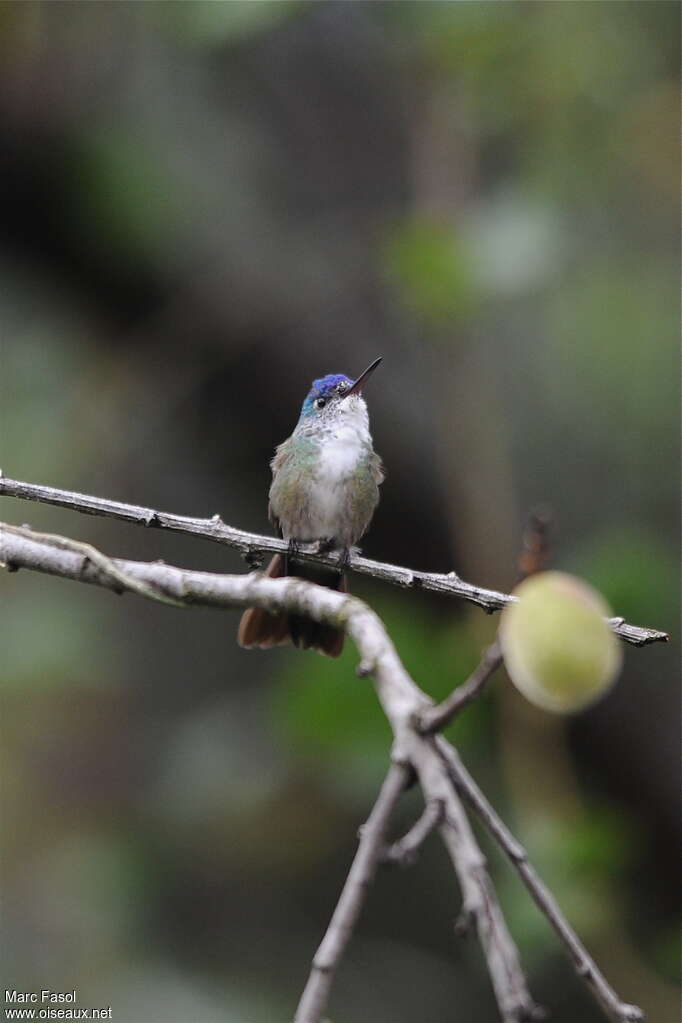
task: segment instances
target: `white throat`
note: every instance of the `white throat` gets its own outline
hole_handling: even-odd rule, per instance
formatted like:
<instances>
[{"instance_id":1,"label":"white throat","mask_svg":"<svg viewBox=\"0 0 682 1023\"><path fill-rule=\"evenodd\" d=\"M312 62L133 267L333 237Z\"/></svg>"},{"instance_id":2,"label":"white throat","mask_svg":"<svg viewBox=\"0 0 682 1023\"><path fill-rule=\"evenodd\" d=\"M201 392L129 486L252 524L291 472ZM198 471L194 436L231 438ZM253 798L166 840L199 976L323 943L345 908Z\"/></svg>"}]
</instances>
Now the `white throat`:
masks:
<instances>
[{"instance_id":1,"label":"white throat","mask_svg":"<svg viewBox=\"0 0 682 1023\"><path fill-rule=\"evenodd\" d=\"M358 462L372 442L369 430L369 420L366 403L361 397L351 396L342 403L336 414L327 424L321 440L321 474L332 476L335 480L346 477L354 472Z\"/></svg>"}]
</instances>

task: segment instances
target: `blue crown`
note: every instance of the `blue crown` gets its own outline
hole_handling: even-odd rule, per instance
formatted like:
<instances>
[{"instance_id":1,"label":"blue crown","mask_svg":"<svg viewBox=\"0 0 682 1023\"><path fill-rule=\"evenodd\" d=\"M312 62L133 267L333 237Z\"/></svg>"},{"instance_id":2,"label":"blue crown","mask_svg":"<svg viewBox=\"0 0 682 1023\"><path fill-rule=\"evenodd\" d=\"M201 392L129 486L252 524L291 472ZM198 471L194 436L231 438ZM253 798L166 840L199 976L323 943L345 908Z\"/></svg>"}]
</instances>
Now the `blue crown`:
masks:
<instances>
[{"instance_id":1,"label":"blue crown","mask_svg":"<svg viewBox=\"0 0 682 1023\"><path fill-rule=\"evenodd\" d=\"M304 401L301 412L304 416L314 411L314 401L321 397L326 398L333 394L341 383L349 385L353 383L352 379L343 374L329 374L313 381L311 389Z\"/></svg>"}]
</instances>

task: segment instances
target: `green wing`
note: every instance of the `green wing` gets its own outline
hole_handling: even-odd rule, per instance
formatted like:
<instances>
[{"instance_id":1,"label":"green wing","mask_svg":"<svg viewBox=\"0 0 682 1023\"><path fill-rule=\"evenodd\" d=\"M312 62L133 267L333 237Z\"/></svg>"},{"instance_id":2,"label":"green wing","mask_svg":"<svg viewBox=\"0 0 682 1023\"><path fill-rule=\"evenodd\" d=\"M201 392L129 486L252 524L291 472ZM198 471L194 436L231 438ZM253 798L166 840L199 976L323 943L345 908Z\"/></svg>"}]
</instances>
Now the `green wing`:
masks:
<instances>
[{"instance_id":1,"label":"green wing","mask_svg":"<svg viewBox=\"0 0 682 1023\"><path fill-rule=\"evenodd\" d=\"M276 448L276 452L271 462L273 478L269 494L268 516L270 520L282 536L281 519L291 523L297 518L299 496L306 484L306 477L313 473L314 459L317 448L315 442L298 437L294 447L291 436Z\"/></svg>"}]
</instances>

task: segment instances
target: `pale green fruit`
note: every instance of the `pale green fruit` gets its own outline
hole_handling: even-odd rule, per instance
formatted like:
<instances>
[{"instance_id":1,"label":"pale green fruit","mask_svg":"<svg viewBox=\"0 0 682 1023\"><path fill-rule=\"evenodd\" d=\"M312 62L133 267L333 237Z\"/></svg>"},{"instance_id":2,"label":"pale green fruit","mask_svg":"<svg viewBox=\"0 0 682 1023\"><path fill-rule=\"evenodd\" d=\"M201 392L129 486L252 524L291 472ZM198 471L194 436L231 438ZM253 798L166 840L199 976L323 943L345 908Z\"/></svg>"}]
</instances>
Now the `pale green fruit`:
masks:
<instances>
[{"instance_id":1,"label":"pale green fruit","mask_svg":"<svg viewBox=\"0 0 682 1023\"><path fill-rule=\"evenodd\" d=\"M612 685L621 666L622 658L619 642L605 619L611 616L610 609L601 595L582 580L564 573L552 571L536 574L523 581L514 592L519 601L506 606L501 615L499 638L508 675L514 684L530 702L544 709L557 712L569 712L582 709L601 697Z\"/></svg>"}]
</instances>

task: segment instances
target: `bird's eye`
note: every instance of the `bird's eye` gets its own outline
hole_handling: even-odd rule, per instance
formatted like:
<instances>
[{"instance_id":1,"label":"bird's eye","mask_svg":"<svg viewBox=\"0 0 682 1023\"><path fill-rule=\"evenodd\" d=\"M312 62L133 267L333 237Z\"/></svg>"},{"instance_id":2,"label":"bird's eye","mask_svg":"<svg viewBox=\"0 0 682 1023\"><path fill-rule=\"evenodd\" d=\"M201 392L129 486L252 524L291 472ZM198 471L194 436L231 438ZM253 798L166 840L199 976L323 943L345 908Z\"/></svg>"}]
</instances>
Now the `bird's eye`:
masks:
<instances>
[{"instance_id":1,"label":"bird's eye","mask_svg":"<svg viewBox=\"0 0 682 1023\"><path fill-rule=\"evenodd\" d=\"M318 398L314 401L314 405L317 409L321 409L322 408L326 405L326 400L322 397Z\"/></svg>"}]
</instances>

